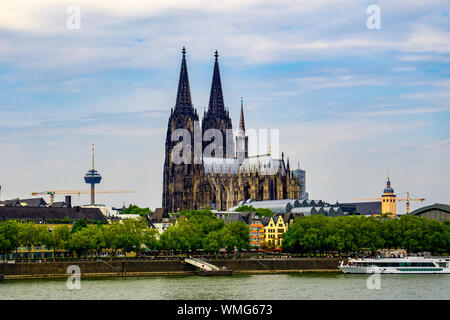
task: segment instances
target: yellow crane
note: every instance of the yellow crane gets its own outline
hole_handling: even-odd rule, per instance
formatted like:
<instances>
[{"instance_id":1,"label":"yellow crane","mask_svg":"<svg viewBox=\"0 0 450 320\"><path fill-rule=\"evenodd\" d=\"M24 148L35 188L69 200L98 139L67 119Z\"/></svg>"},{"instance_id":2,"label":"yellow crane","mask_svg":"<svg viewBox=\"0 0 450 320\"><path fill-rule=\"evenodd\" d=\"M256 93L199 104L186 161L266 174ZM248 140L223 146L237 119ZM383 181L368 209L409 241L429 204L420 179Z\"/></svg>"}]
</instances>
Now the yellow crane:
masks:
<instances>
[{"instance_id":1,"label":"yellow crane","mask_svg":"<svg viewBox=\"0 0 450 320\"><path fill-rule=\"evenodd\" d=\"M406 213L409 214L410 212L410 202L413 201L418 201L422 202L426 200L425 198L411 198L410 196L410 192L406 192L406 198L396 198L396 201L406 201ZM354 200L361 201L382 201L382 198L358 198Z\"/></svg>"},{"instance_id":2,"label":"yellow crane","mask_svg":"<svg viewBox=\"0 0 450 320\"><path fill-rule=\"evenodd\" d=\"M90 194L92 190L49 190L51 191L34 192L30 193L34 196L37 195L50 195L50 204L53 204L55 195L66 195L79 194L77 195L86 194ZM110 193L135 193L135 191L133 190L96 190L95 193L109 194Z\"/></svg>"},{"instance_id":3,"label":"yellow crane","mask_svg":"<svg viewBox=\"0 0 450 320\"><path fill-rule=\"evenodd\" d=\"M405 193L407 194L406 198L398 198L397 201L406 201L406 213L409 214L410 212L410 202L413 201L418 201L422 202L426 200L425 198L410 198L410 193L408 192Z\"/></svg>"}]
</instances>

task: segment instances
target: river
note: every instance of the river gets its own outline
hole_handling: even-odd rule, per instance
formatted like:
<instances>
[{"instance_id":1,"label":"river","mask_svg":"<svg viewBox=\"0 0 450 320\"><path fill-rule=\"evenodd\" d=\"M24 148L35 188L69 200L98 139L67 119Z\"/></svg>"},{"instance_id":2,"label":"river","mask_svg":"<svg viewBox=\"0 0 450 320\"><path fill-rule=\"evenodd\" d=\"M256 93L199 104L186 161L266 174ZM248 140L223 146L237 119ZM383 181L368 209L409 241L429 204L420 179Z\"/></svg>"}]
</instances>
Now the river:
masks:
<instances>
[{"instance_id":1,"label":"river","mask_svg":"<svg viewBox=\"0 0 450 320\"><path fill-rule=\"evenodd\" d=\"M112 299L148 299L152 300L193 299L204 300L211 299L252 300L261 299L278 300L303 299L450 299L450 275L381 275L378 290L376 280L370 281L370 286L374 289L368 289L367 281L370 275L356 275L336 273L302 273L296 274L238 275L228 277L170 276L136 277L89 278L81 278L81 288L69 290L64 279L6 280L0 283L0 299Z\"/></svg>"}]
</instances>

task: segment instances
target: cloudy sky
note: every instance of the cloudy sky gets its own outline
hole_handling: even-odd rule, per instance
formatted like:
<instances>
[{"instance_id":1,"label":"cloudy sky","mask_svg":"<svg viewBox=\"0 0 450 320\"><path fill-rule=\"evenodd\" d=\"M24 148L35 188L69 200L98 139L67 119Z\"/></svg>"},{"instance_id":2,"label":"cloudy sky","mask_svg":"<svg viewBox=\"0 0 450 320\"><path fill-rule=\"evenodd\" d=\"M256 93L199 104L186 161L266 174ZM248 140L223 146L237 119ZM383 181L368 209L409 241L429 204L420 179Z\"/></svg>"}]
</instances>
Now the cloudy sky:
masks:
<instances>
[{"instance_id":1,"label":"cloudy sky","mask_svg":"<svg viewBox=\"0 0 450 320\"><path fill-rule=\"evenodd\" d=\"M450 202L450 32L448 0L411 1L354 1L318 0L305 1L179 0L162 1L150 0L0 0L0 179L2 198L29 197L31 192L55 189L87 189L82 177L90 165L90 149L93 142L96 146L96 165L103 177L99 190L134 189L136 194L98 195L98 202L116 206L132 203L153 208L161 206L164 141L168 117L175 102L182 47L186 46L193 103L201 115L208 102L215 50L219 51L225 102L236 125L239 120L240 97L244 96L247 128L280 129L281 150L291 159L291 166L307 170L307 189L312 199L323 199L330 202L379 197L384 187L388 170L395 192L402 197L408 191L427 200L425 204ZM381 29L369 30L366 23L370 15L365 11L370 4L379 5L381 15ZM67 28L71 5L80 8L81 20L80 29ZM88 203L88 196L75 196L74 203Z\"/></svg>"}]
</instances>

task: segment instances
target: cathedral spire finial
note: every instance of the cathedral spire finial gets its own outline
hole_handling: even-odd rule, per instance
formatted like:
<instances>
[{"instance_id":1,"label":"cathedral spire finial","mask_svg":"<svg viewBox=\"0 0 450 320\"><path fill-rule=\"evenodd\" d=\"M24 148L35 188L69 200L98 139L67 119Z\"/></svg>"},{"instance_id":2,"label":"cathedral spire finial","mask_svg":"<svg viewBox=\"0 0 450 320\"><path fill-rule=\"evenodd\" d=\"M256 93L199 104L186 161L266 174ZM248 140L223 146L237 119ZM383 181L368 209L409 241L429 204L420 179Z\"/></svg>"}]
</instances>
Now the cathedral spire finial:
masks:
<instances>
[{"instance_id":1,"label":"cathedral spire finial","mask_svg":"<svg viewBox=\"0 0 450 320\"><path fill-rule=\"evenodd\" d=\"M175 108L176 111L179 108L192 108L192 102L191 98L189 81L187 68L186 57L186 50L183 46L182 53L182 61L179 80L179 84L177 94L177 98Z\"/></svg>"},{"instance_id":2,"label":"cathedral spire finial","mask_svg":"<svg viewBox=\"0 0 450 320\"><path fill-rule=\"evenodd\" d=\"M223 114L225 111L221 81L218 60L218 53L216 49L215 54L215 61L211 88L209 104L208 111L213 114Z\"/></svg>"}]
</instances>

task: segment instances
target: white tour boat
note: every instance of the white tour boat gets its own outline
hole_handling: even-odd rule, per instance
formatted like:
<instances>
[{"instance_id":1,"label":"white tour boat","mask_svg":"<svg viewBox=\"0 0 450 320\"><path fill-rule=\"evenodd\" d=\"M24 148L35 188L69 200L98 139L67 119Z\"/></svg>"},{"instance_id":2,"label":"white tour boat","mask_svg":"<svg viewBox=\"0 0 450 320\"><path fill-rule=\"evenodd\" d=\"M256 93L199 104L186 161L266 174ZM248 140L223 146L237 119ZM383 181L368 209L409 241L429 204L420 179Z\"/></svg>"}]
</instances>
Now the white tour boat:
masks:
<instances>
[{"instance_id":1,"label":"white tour boat","mask_svg":"<svg viewBox=\"0 0 450 320\"><path fill-rule=\"evenodd\" d=\"M424 274L450 274L450 258L445 258L417 257L409 256L411 257L391 258L376 258L354 259L350 259L345 264L343 260L338 268L344 273L351 273L368 274L372 273L391 274L411 274L415 273Z\"/></svg>"}]
</instances>

